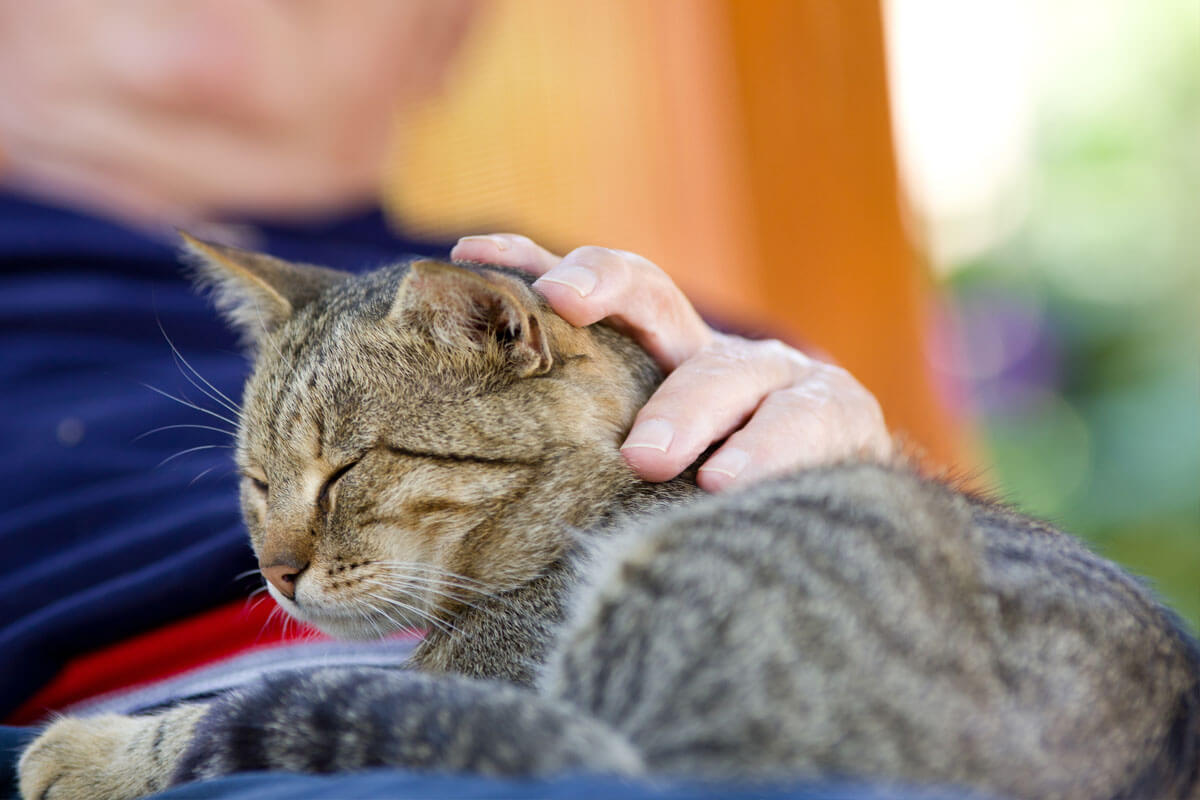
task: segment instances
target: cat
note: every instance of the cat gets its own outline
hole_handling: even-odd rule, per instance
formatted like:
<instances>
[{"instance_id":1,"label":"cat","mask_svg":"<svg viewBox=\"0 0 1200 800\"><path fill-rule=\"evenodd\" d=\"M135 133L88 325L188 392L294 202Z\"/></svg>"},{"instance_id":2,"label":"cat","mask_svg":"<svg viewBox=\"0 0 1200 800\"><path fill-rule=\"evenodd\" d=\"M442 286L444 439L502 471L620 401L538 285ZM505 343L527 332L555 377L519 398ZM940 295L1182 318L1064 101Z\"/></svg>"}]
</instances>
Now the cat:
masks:
<instances>
[{"instance_id":1,"label":"cat","mask_svg":"<svg viewBox=\"0 0 1200 800\"><path fill-rule=\"evenodd\" d=\"M894 464L850 462L802 471L714 497L700 493L689 474L661 485L642 482L625 466L617 447L662 374L634 342L604 324L577 330L552 312L520 273L495 266L416 261L357 276L188 239L194 267L255 358L245 390L236 448L243 513L270 592L291 615L334 635L370 638L418 624L429 630L406 669L330 668L274 675L206 704L184 704L150 716L62 719L49 727L20 759L21 790L26 798L130 798L174 784L245 770L338 771L385 765L425 770L537 776L569 772L782 780L826 776L957 785L1020 798L1200 798L1200 645L1140 582L1052 527Z\"/></svg>"}]
</instances>

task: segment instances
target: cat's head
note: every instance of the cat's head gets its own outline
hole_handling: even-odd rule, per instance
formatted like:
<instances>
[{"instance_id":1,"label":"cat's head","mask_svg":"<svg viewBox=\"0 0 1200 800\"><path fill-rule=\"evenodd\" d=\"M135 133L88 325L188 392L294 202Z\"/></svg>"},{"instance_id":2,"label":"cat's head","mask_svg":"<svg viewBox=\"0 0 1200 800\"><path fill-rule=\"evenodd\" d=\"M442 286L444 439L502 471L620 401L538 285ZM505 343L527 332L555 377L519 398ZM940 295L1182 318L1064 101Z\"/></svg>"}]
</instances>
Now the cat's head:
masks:
<instances>
[{"instance_id":1,"label":"cat's head","mask_svg":"<svg viewBox=\"0 0 1200 800\"><path fill-rule=\"evenodd\" d=\"M236 458L241 474L241 502L255 551L274 597L293 615L337 636L371 636L452 614L481 593L503 592L534 578L563 551L575 526L584 526L611 503L613 494L634 480L617 450L636 412L658 380L658 372L640 347L605 326L576 329L554 314L521 274L501 268L416 260L358 276L189 239L187 247L201 284L213 288L217 305L243 337L254 359L239 418Z\"/></svg>"}]
</instances>

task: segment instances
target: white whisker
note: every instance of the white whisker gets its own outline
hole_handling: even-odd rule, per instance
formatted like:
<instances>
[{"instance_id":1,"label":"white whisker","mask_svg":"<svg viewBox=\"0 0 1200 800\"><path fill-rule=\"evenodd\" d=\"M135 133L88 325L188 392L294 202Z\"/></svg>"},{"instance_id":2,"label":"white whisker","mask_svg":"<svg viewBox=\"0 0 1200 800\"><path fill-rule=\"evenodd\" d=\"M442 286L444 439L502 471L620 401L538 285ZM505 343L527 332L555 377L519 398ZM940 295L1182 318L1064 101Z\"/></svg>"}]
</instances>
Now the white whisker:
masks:
<instances>
[{"instance_id":1,"label":"white whisker","mask_svg":"<svg viewBox=\"0 0 1200 800\"><path fill-rule=\"evenodd\" d=\"M465 596L486 594L474 586L466 586L437 578L432 578L425 576L415 575L391 574L362 579L383 586L391 586L396 588L413 587L459 590L460 594L454 596Z\"/></svg>"},{"instance_id":2,"label":"white whisker","mask_svg":"<svg viewBox=\"0 0 1200 800\"><path fill-rule=\"evenodd\" d=\"M202 478L209 473L218 467L214 465L204 470L193 478L188 484L189 487L193 485Z\"/></svg>"},{"instance_id":3,"label":"white whisker","mask_svg":"<svg viewBox=\"0 0 1200 800\"><path fill-rule=\"evenodd\" d=\"M391 583L370 579L363 579L365 583L371 584L387 590L408 592L415 589L427 592L431 594L446 598L474 609L479 609L478 605L459 595L416 583L405 584L401 583Z\"/></svg>"},{"instance_id":4,"label":"white whisker","mask_svg":"<svg viewBox=\"0 0 1200 800\"><path fill-rule=\"evenodd\" d=\"M357 603L370 611L370 613L385 618L399 630L410 630L420 627L413 623L403 611L401 611L401 619L397 619L391 615L388 611L360 598L356 598ZM385 638L387 632L381 632L380 638Z\"/></svg>"},{"instance_id":5,"label":"white whisker","mask_svg":"<svg viewBox=\"0 0 1200 800\"><path fill-rule=\"evenodd\" d=\"M282 608L277 604L272 610L264 621L256 637L256 643L259 641L267 630L272 624L277 614L284 613Z\"/></svg>"},{"instance_id":6,"label":"white whisker","mask_svg":"<svg viewBox=\"0 0 1200 800\"><path fill-rule=\"evenodd\" d=\"M424 610L406 603L371 592L367 592L368 595L384 602L402 609L408 610L415 614L420 618L425 620L439 627L444 633L459 633L458 629L450 623L440 619Z\"/></svg>"},{"instance_id":7,"label":"white whisker","mask_svg":"<svg viewBox=\"0 0 1200 800\"><path fill-rule=\"evenodd\" d=\"M199 429L217 432L228 435L232 437L236 437L236 432L228 429L214 426L195 424L175 424L171 425L161 426L145 432L136 437L131 441L137 441L147 436L164 431L174 429Z\"/></svg>"},{"instance_id":8,"label":"white whisker","mask_svg":"<svg viewBox=\"0 0 1200 800\"><path fill-rule=\"evenodd\" d=\"M190 378L184 373L184 377L188 379L191 384L220 405L240 417L240 411L236 403L235 403L200 374L183 356L166 333L165 329L160 320L156 318L159 329L174 355L183 365L212 392L207 391Z\"/></svg>"},{"instance_id":9,"label":"white whisker","mask_svg":"<svg viewBox=\"0 0 1200 800\"><path fill-rule=\"evenodd\" d=\"M263 333L261 341L270 343L279 359L281 363L288 363L289 373L294 373L297 365L294 361L290 363L284 356L277 343L272 340L256 297L251 296L251 300L253 304L258 321Z\"/></svg>"},{"instance_id":10,"label":"white whisker","mask_svg":"<svg viewBox=\"0 0 1200 800\"><path fill-rule=\"evenodd\" d=\"M433 572L441 576L457 579L464 582L476 584L480 586L485 586L480 582L467 576L439 567L433 565L416 562L412 562L393 560L384 560L371 562L376 565L401 568L407 570L415 570L420 571Z\"/></svg>"},{"instance_id":11,"label":"white whisker","mask_svg":"<svg viewBox=\"0 0 1200 800\"><path fill-rule=\"evenodd\" d=\"M142 386L154 392L183 405L211 416L236 427L238 422L214 411L173 395L158 388L148 384L143 383Z\"/></svg>"},{"instance_id":12,"label":"white whisker","mask_svg":"<svg viewBox=\"0 0 1200 800\"><path fill-rule=\"evenodd\" d=\"M361 618L373 629L377 638L382 639L386 637L386 633L376 622L371 615L380 613L370 604L358 598L352 598L356 604L368 610L368 612L361 613Z\"/></svg>"},{"instance_id":13,"label":"white whisker","mask_svg":"<svg viewBox=\"0 0 1200 800\"><path fill-rule=\"evenodd\" d=\"M210 449L234 449L232 445L203 445L189 448L188 448L173 454L164 459L157 464L156 469L175 459L193 452Z\"/></svg>"},{"instance_id":14,"label":"white whisker","mask_svg":"<svg viewBox=\"0 0 1200 800\"><path fill-rule=\"evenodd\" d=\"M218 396L201 385L179 366L179 362L176 361L177 368L183 376L193 387L215 403L221 409L232 413L236 416L240 416L240 409L233 405L222 395ZM175 358L181 358L177 353Z\"/></svg>"}]
</instances>

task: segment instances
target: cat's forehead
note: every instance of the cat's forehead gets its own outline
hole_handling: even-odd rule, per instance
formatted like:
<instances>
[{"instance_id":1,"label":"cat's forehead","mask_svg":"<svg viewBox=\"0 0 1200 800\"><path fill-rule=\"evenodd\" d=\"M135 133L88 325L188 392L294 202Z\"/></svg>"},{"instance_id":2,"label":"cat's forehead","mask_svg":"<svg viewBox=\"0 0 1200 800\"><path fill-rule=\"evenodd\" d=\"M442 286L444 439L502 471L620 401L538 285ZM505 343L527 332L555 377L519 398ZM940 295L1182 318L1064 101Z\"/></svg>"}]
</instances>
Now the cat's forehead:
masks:
<instances>
[{"instance_id":1,"label":"cat's forehead","mask_svg":"<svg viewBox=\"0 0 1200 800\"><path fill-rule=\"evenodd\" d=\"M496 420L489 427L499 434L506 425L504 415L492 416L505 402L486 375L418 330L403 328L368 306L349 306L339 309L309 308L279 332L275 345L262 348L244 399L245 441L254 448L291 459L337 447L350 450L368 447L383 437L397 444L410 440L423 444L492 433L462 422L486 415Z\"/></svg>"}]
</instances>

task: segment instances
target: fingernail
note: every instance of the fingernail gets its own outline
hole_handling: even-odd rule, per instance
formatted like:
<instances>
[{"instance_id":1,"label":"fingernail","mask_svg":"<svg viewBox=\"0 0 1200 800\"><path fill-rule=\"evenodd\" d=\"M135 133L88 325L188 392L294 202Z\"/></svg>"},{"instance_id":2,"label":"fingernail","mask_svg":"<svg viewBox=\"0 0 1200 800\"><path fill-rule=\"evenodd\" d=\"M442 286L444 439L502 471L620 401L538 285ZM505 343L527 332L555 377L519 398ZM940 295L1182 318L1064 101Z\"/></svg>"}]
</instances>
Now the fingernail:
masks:
<instances>
[{"instance_id":1,"label":"fingernail","mask_svg":"<svg viewBox=\"0 0 1200 800\"><path fill-rule=\"evenodd\" d=\"M470 242L476 242L489 243L494 246L497 250L502 252L510 249L510 243L505 239L501 237L482 235L473 235L463 237L458 240L458 244Z\"/></svg>"},{"instance_id":2,"label":"fingernail","mask_svg":"<svg viewBox=\"0 0 1200 800\"><path fill-rule=\"evenodd\" d=\"M707 471L719 473L727 476L731 479L736 479L750 461L749 453L737 448L724 448L701 467L699 471Z\"/></svg>"},{"instance_id":3,"label":"fingernail","mask_svg":"<svg viewBox=\"0 0 1200 800\"><path fill-rule=\"evenodd\" d=\"M597 284L597 277L591 269L577 265L567 264L558 266L541 276L534 284L535 288L539 283L549 283L560 284L572 288L582 297L587 297L595 288Z\"/></svg>"},{"instance_id":4,"label":"fingernail","mask_svg":"<svg viewBox=\"0 0 1200 800\"><path fill-rule=\"evenodd\" d=\"M638 424L631 432L626 441L619 449L643 448L652 449L666 453L674 437L674 431L672 425L664 420L656 419L651 419Z\"/></svg>"}]
</instances>

